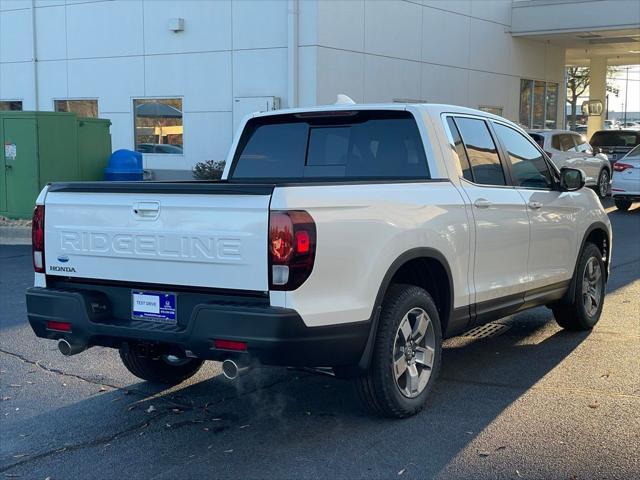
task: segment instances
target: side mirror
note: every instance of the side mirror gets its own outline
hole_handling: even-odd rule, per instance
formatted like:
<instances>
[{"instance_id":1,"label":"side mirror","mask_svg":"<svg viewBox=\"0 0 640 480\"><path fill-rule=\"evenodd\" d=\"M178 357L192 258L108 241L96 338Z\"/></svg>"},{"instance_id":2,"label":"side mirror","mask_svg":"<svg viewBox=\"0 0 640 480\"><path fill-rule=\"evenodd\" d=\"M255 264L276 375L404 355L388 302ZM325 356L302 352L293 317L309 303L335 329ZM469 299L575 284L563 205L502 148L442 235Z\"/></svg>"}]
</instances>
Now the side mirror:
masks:
<instances>
[{"instance_id":1,"label":"side mirror","mask_svg":"<svg viewBox=\"0 0 640 480\"><path fill-rule=\"evenodd\" d=\"M580 189L584 187L586 181L585 176L582 170L574 168L565 167L561 169L560 176L561 189L564 191L575 191Z\"/></svg>"}]
</instances>

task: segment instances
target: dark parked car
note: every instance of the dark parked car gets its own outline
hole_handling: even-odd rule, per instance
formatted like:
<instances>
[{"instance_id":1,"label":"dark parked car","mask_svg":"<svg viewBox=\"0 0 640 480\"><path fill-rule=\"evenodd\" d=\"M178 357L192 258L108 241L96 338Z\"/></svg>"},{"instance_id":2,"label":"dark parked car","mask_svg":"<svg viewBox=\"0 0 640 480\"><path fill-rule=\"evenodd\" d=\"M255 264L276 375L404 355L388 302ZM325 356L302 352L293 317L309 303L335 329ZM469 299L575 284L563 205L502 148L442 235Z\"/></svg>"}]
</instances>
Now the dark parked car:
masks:
<instances>
[{"instance_id":1,"label":"dark parked car","mask_svg":"<svg viewBox=\"0 0 640 480\"><path fill-rule=\"evenodd\" d=\"M629 152L640 143L640 131L627 129L628 130L601 130L594 133L589 142L593 148L600 148L602 153L606 153L612 165L621 158Z\"/></svg>"}]
</instances>

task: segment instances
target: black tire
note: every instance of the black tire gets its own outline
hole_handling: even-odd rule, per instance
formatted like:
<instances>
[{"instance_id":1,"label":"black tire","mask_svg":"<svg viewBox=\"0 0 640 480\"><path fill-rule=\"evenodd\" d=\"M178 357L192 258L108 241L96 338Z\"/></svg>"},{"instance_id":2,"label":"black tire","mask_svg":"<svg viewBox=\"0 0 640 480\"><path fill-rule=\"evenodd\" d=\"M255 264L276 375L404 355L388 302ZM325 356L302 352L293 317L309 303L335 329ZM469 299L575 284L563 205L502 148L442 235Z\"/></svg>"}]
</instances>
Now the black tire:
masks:
<instances>
[{"instance_id":1,"label":"black tire","mask_svg":"<svg viewBox=\"0 0 640 480\"><path fill-rule=\"evenodd\" d=\"M600 250L592 243L586 243L581 255L571 284L575 286L575 291L570 303L562 303L552 306L552 310L557 323L566 330L590 330L595 326L601 315L605 298L606 276L606 270ZM585 305L585 295L589 296L588 292L584 292L584 284L585 272L587 265L592 260L598 265L601 277L600 283L593 291L599 294L599 301L595 310L590 313Z\"/></svg>"},{"instance_id":2,"label":"black tire","mask_svg":"<svg viewBox=\"0 0 640 480\"><path fill-rule=\"evenodd\" d=\"M357 391L364 404L374 413L393 418L404 418L415 414L424 408L428 396L438 376L441 363L442 339L440 320L436 306L430 294L423 289L415 286L395 284L391 286L384 299L370 366L367 372L355 379ZM433 362L426 385L417 396L410 398L402 393L393 369L396 339L401 321L413 309L421 309L426 313L433 326L429 331L429 335L434 344Z\"/></svg>"},{"instance_id":3,"label":"black tire","mask_svg":"<svg viewBox=\"0 0 640 480\"><path fill-rule=\"evenodd\" d=\"M137 377L152 383L167 385L176 385L196 374L204 362L198 359L180 359L181 361L173 364L163 357L155 358L137 356L134 352L126 352L120 349L120 356L124 365L131 373Z\"/></svg>"},{"instance_id":4,"label":"black tire","mask_svg":"<svg viewBox=\"0 0 640 480\"><path fill-rule=\"evenodd\" d=\"M627 211L631 207L632 203L631 201L622 199L615 199L614 202L617 209L623 211Z\"/></svg>"},{"instance_id":5,"label":"black tire","mask_svg":"<svg viewBox=\"0 0 640 480\"><path fill-rule=\"evenodd\" d=\"M603 168L598 176L597 185L595 186L595 190L599 198L606 198L608 193L610 177L609 171L605 168Z\"/></svg>"}]
</instances>

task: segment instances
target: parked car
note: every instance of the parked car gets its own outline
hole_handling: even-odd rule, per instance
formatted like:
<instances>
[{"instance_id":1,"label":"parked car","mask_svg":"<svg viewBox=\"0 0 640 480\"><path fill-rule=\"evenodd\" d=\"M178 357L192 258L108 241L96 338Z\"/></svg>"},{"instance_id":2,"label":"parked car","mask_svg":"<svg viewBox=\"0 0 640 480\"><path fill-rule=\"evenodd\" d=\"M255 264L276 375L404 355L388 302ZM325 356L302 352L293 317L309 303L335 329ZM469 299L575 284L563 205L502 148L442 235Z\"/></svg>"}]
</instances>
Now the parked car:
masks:
<instances>
[{"instance_id":1,"label":"parked car","mask_svg":"<svg viewBox=\"0 0 640 480\"><path fill-rule=\"evenodd\" d=\"M634 201L640 201L640 145L638 145L625 156L613 165L614 173L613 172L612 194L616 207L620 210L627 211Z\"/></svg>"},{"instance_id":2,"label":"parked car","mask_svg":"<svg viewBox=\"0 0 640 480\"><path fill-rule=\"evenodd\" d=\"M590 143L593 148L598 148L608 156L609 160L612 165L629 152L640 143L640 131L632 130L604 130L596 131L590 139Z\"/></svg>"},{"instance_id":3,"label":"parked car","mask_svg":"<svg viewBox=\"0 0 640 480\"><path fill-rule=\"evenodd\" d=\"M629 121L627 122L622 124L621 127L621 128L634 130L640 130L640 122L633 121Z\"/></svg>"},{"instance_id":4,"label":"parked car","mask_svg":"<svg viewBox=\"0 0 640 480\"><path fill-rule=\"evenodd\" d=\"M183 150L180 145L166 144L160 144L142 143L137 146L137 151L143 153L149 153L172 154L183 154Z\"/></svg>"},{"instance_id":5,"label":"parked car","mask_svg":"<svg viewBox=\"0 0 640 480\"><path fill-rule=\"evenodd\" d=\"M590 330L599 320L603 306L611 253L611 225L594 191L584 189L584 171L572 168L557 169L525 132L501 116L456 106L403 104L373 105L351 104L256 113L245 118L220 182L114 182L58 183L46 186L38 198L33 221L33 255L36 285L26 291L29 322L38 337L56 340L62 353L70 356L96 344L119 349L122 362L134 375L152 382L176 384L195 374L206 360L219 360L228 379L256 364L332 368L339 377L352 377L368 407L388 417L407 417L422 409L441 368L442 340L501 317L540 305L549 305L559 325L570 330Z\"/></svg>"},{"instance_id":6,"label":"parked car","mask_svg":"<svg viewBox=\"0 0 640 480\"><path fill-rule=\"evenodd\" d=\"M593 188L601 198L605 197L609 191L611 176L611 166L606 155L599 153L590 146L583 135L567 130L529 130L528 133L547 154L551 160L558 168L567 167L578 168L584 171L586 178L586 185Z\"/></svg>"},{"instance_id":7,"label":"parked car","mask_svg":"<svg viewBox=\"0 0 640 480\"><path fill-rule=\"evenodd\" d=\"M620 122L614 119L606 119L608 120L604 120L604 128L607 129L611 130L612 129L616 129L616 130L621 128Z\"/></svg>"}]
</instances>

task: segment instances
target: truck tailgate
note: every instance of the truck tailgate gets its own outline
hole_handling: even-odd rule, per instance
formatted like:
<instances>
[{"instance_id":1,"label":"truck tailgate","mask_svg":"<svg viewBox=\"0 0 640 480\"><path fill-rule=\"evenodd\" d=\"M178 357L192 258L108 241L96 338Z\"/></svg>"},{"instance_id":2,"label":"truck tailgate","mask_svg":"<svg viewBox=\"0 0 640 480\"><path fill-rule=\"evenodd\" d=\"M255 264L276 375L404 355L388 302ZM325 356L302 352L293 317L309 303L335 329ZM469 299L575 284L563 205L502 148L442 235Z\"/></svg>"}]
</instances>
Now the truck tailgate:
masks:
<instances>
[{"instance_id":1,"label":"truck tailgate","mask_svg":"<svg viewBox=\"0 0 640 480\"><path fill-rule=\"evenodd\" d=\"M47 274L79 278L136 282L148 284L189 286L257 291L268 291L267 241L270 201L273 185L235 185L210 183L96 182L86 183L55 184L50 187L45 200L45 258Z\"/></svg>"}]
</instances>

